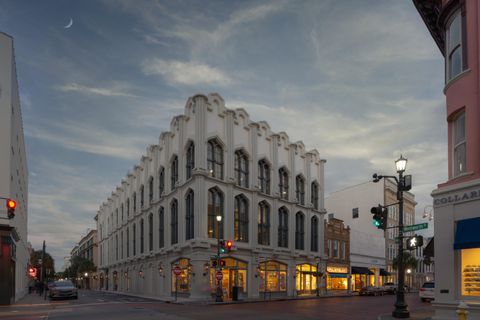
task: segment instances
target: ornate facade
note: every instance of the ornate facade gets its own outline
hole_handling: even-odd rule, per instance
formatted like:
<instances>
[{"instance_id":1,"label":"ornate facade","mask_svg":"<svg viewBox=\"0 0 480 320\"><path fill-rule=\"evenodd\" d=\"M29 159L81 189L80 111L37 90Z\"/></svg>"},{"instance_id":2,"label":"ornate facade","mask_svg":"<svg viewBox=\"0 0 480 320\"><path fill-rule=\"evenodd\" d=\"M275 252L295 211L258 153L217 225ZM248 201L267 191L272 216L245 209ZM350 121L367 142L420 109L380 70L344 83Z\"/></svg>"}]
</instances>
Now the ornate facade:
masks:
<instances>
[{"instance_id":1,"label":"ornate facade","mask_svg":"<svg viewBox=\"0 0 480 320\"><path fill-rule=\"evenodd\" d=\"M273 133L266 122L253 122L244 109L228 110L219 94L194 95L187 101L184 114L173 118L169 131L161 133L158 144L149 146L140 163L131 170L101 206L96 217L99 240L99 279L101 288L154 296L169 296L175 293L194 299L210 299L216 288L214 257L217 252L218 238L234 240L233 251L222 255L222 285L224 299L231 299L233 291L237 291L239 298L250 298L312 294L316 291L318 275L316 261L324 255L324 162L316 150L307 151L302 142L291 143L285 132ZM310 265L309 271L304 273L298 265ZM181 269L178 276L173 271L177 265ZM298 285L297 277L301 277L303 282ZM222 216L221 222L217 222L216 216Z\"/></svg>"}]
</instances>

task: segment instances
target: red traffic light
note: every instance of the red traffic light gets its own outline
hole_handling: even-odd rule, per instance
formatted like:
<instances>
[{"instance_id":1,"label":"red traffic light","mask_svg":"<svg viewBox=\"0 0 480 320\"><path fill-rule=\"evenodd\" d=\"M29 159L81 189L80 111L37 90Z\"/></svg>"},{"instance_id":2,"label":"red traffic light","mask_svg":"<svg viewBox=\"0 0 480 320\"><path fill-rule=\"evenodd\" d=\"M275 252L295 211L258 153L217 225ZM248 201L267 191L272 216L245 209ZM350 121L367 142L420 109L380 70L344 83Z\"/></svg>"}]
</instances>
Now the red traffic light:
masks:
<instances>
[{"instance_id":1,"label":"red traffic light","mask_svg":"<svg viewBox=\"0 0 480 320\"><path fill-rule=\"evenodd\" d=\"M229 240L227 240L226 245L227 248L230 249L232 248L233 244L233 242Z\"/></svg>"},{"instance_id":2,"label":"red traffic light","mask_svg":"<svg viewBox=\"0 0 480 320\"><path fill-rule=\"evenodd\" d=\"M16 207L16 203L15 201L11 199L7 199L7 203L6 201L7 207L9 209L15 209Z\"/></svg>"},{"instance_id":3,"label":"red traffic light","mask_svg":"<svg viewBox=\"0 0 480 320\"><path fill-rule=\"evenodd\" d=\"M37 269L33 267L30 267L28 270L29 276L33 278L36 277L37 271Z\"/></svg>"}]
</instances>

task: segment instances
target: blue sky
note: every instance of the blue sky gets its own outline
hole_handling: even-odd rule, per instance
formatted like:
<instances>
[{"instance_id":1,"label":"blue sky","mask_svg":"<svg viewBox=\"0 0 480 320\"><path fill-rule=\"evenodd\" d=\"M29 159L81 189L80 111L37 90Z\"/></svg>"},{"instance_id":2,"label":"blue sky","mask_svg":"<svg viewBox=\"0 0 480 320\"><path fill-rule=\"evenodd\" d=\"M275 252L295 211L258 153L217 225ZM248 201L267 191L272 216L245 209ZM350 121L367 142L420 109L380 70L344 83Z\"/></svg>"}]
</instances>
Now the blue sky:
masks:
<instances>
[{"instance_id":1,"label":"blue sky","mask_svg":"<svg viewBox=\"0 0 480 320\"><path fill-rule=\"evenodd\" d=\"M292 141L302 140L308 149L317 149L326 160L326 193L369 180L373 173L394 174L394 161L401 153L409 159L407 170L413 176L418 218L431 202L430 192L447 179L447 132L445 116L443 59L411 1L386 0L316 1L139 1L118 0L88 1L54 0L32 1L5 0L0 3L0 30L13 36L26 139L29 174L29 239L37 250L44 239L59 268L63 265L63 259L88 228L95 228L93 218L100 205L143 154L147 145L156 143L161 132L168 130L171 118L182 113L187 98L197 93L219 92L229 108L244 107L254 121L266 120L274 131L286 131ZM64 28L72 18L72 28Z\"/></svg>"}]
</instances>

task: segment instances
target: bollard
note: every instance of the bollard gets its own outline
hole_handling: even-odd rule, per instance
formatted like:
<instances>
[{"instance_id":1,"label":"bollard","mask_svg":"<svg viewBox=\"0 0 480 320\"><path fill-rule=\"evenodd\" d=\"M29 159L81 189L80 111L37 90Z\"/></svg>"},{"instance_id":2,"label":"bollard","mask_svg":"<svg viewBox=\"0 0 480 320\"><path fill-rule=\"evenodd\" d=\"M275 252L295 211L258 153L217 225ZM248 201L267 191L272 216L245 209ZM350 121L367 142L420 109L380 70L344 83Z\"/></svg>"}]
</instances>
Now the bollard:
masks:
<instances>
[{"instance_id":1,"label":"bollard","mask_svg":"<svg viewBox=\"0 0 480 320\"><path fill-rule=\"evenodd\" d=\"M460 301L459 305L456 307L458 308L456 311L458 315L458 320L467 320L467 316L469 312L467 310L468 306L467 305L464 301Z\"/></svg>"}]
</instances>

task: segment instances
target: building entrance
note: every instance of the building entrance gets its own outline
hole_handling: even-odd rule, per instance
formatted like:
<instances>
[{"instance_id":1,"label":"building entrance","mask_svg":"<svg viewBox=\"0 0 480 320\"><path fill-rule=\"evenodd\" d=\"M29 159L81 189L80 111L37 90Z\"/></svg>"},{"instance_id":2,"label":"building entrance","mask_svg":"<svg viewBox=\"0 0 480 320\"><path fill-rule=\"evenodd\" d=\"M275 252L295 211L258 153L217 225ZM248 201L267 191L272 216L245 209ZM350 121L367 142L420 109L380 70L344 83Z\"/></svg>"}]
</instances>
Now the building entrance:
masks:
<instances>
[{"instance_id":1,"label":"building entrance","mask_svg":"<svg viewBox=\"0 0 480 320\"><path fill-rule=\"evenodd\" d=\"M221 283L223 294L223 300L233 300L234 291L236 291L237 297L247 292L247 263L233 258L223 258L224 264L221 271L223 276ZM218 283L215 276L217 271L213 266L210 270L210 281L211 291L214 296Z\"/></svg>"}]
</instances>

